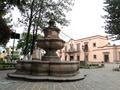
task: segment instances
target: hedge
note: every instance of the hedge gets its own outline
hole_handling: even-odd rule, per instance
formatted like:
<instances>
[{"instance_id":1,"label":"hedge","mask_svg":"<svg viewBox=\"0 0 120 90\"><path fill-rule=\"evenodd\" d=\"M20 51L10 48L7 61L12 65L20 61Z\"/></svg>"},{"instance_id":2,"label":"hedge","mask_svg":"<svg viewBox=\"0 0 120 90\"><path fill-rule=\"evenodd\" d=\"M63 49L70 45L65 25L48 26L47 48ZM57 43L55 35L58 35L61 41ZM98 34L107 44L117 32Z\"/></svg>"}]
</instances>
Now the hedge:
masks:
<instances>
[{"instance_id":1,"label":"hedge","mask_svg":"<svg viewBox=\"0 0 120 90\"><path fill-rule=\"evenodd\" d=\"M15 63L0 63L0 70L4 70L15 69Z\"/></svg>"}]
</instances>

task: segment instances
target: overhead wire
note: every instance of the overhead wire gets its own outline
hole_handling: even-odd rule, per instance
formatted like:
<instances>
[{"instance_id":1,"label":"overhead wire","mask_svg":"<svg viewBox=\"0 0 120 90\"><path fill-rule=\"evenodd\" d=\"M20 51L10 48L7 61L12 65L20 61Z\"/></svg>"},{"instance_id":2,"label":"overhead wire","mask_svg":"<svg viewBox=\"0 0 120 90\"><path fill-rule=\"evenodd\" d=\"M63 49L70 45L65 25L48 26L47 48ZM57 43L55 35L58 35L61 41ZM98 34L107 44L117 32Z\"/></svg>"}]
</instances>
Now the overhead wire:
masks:
<instances>
[{"instance_id":1,"label":"overhead wire","mask_svg":"<svg viewBox=\"0 0 120 90\"><path fill-rule=\"evenodd\" d=\"M62 31L61 32L62 34L67 37L73 40L74 40L72 37L66 34Z\"/></svg>"}]
</instances>

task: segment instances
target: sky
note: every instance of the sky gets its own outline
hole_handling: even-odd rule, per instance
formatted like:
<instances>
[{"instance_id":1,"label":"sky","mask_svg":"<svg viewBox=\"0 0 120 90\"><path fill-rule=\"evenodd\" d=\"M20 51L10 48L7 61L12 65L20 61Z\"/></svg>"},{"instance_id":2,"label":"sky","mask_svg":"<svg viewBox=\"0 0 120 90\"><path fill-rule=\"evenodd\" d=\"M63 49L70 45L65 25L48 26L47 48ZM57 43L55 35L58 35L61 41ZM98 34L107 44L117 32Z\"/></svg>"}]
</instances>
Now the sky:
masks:
<instances>
[{"instance_id":1,"label":"sky","mask_svg":"<svg viewBox=\"0 0 120 90\"><path fill-rule=\"evenodd\" d=\"M67 19L70 19L71 21L71 23L66 27L62 27L61 30L63 32L67 35L73 39L78 39L92 36L97 35L101 35L106 36L107 34L105 33L105 29L101 27L106 25L104 23L105 20L101 17L104 16L106 14L107 14L103 9L104 3L103 5L104 0L75 0L75 4L72 8L72 12L71 10L70 12L66 14ZM70 38L67 37L61 33L60 36L60 38L65 39L63 40L68 41ZM19 16L19 11L18 13L17 11L13 13L14 20L15 19L19 18L16 16ZM21 33L23 30L22 26L21 28L16 28L16 32L19 33ZM9 42L7 46L12 46L12 41L14 40L10 40L10 44Z\"/></svg>"},{"instance_id":2,"label":"sky","mask_svg":"<svg viewBox=\"0 0 120 90\"><path fill-rule=\"evenodd\" d=\"M75 2L75 6L74 6L72 11L67 15L69 19L70 18L71 19L71 23L68 27L64 27L62 31L66 33L68 35L74 39L84 38L85 37L97 35L104 35L104 36L106 35L105 32L104 28L101 27L105 25L104 23L104 19L101 16L105 15L106 13L103 9L104 4L103 3L104 0L76 0Z\"/></svg>"}]
</instances>

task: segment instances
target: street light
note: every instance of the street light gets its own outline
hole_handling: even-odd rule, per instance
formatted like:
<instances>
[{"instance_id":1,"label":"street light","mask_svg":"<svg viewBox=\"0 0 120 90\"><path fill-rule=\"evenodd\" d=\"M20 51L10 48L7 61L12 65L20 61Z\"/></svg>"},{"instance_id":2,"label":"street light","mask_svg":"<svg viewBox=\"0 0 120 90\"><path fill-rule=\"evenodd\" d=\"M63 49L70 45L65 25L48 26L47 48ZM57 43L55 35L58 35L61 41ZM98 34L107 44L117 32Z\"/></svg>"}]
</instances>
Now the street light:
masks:
<instances>
[{"instance_id":1,"label":"street light","mask_svg":"<svg viewBox=\"0 0 120 90\"><path fill-rule=\"evenodd\" d=\"M12 55L11 62L12 62L14 51L15 45L14 47L15 43L15 39L19 39L20 38L20 34L16 33L16 29L15 32L11 32L11 39L13 39L13 46Z\"/></svg>"}]
</instances>

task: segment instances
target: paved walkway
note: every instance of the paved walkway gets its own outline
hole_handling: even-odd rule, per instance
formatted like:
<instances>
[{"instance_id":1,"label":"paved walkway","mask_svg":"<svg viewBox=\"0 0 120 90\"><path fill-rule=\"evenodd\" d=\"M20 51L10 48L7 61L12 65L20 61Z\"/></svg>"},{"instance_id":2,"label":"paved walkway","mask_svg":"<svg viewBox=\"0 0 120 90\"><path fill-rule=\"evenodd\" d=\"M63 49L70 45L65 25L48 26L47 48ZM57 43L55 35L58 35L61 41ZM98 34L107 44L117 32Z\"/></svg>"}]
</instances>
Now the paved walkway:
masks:
<instances>
[{"instance_id":1,"label":"paved walkway","mask_svg":"<svg viewBox=\"0 0 120 90\"><path fill-rule=\"evenodd\" d=\"M81 69L81 73L87 74L87 76L84 80L72 82L32 82L17 80L8 80L6 77L6 73L10 72L12 71L0 71L0 90L120 90L120 72L112 71L113 68L119 65L111 64L107 64L106 63L105 68L95 69Z\"/></svg>"}]
</instances>

